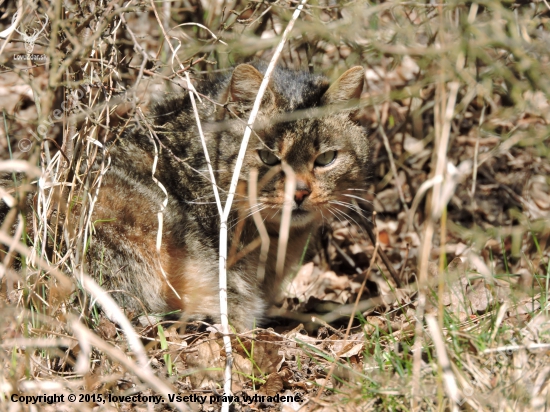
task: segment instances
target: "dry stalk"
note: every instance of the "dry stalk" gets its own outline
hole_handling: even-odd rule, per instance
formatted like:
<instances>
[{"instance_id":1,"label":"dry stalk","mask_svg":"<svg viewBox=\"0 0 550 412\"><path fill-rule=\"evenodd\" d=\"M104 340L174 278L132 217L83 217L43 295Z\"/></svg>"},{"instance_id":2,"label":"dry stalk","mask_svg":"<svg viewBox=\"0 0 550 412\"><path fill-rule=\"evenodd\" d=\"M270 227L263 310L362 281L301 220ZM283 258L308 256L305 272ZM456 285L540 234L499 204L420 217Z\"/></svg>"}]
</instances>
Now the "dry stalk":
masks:
<instances>
[{"instance_id":1,"label":"dry stalk","mask_svg":"<svg viewBox=\"0 0 550 412\"><path fill-rule=\"evenodd\" d=\"M413 376L420 376L424 317L426 302L426 289L428 282L428 267L436 221L442 214L443 210L446 206L442 200L441 192L447 161L447 150L450 136L451 124L453 118L457 95L460 83L456 81L449 84L449 100L445 103L445 81L442 67L440 69L440 81L437 88L439 95L439 104L435 104L435 135L437 151L433 153L432 165L435 159L433 182L433 188L429 203L429 210L420 251L418 294L418 302L416 314L415 339L413 347ZM419 380L413 380L412 391L412 408L416 409L420 391ZM465 62L464 56L461 51L458 55L456 64L457 70L462 70ZM443 11L440 6L440 18L443 19ZM443 32L438 35L443 39ZM440 26L443 30L443 21Z\"/></svg>"},{"instance_id":2,"label":"dry stalk","mask_svg":"<svg viewBox=\"0 0 550 412\"><path fill-rule=\"evenodd\" d=\"M407 204L405 198L395 162L387 134L384 132L383 124L379 110L375 105L374 107L378 120L378 130L383 139L384 145L387 153L395 183L401 202L402 202L405 213L408 213L409 209Z\"/></svg>"},{"instance_id":3,"label":"dry stalk","mask_svg":"<svg viewBox=\"0 0 550 412\"><path fill-rule=\"evenodd\" d=\"M284 275L284 267L287 247L289 236L292 210L292 206L296 185L296 179L294 171L289 165L282 161L282 170L285 175L285 184L283 210L280 227L278 243L276 267L276 274L277 278L282 279Z\"/></svg>"},{"instance_id":4,"label":"dry stalk","mask_svg":"<svg viewBox=\"0 0 550 412\"><path fill-rule=\"evenodd\" d=\"M103 309L107 317L114 322L118 323L124 332L129 345L135 354L140 364L143 371L153 374L149 367L149 361L139 337L135 332L131 324L122 311L108 293L101 288L91 277L81 273L79 276L85 288ZM63 288L71 289L72 281L58 269L52 266L40 256L35 256L35 263L39 268L53 275ZM14 250L23 256L27 257L32 254L32 250L18 241L14 242L14 238L0 231L0 242L9 245L13 245Z\"/></svg>"},{"instance_id":5,"label":"dry stalk","mask_svg":"<svg viewBox=\"0 0 550 412\"><path fill-rule=\"evenodd\" d=\"M160 270L167 284L175 295L181 300L181 297L169 280L167 275L163 268L161 256L162 237L163 227L163 221L164 211L168 202L168 194L164 186L155 176L159 153L155 139L155 133L154 131L146 120L139 106L137 111L141 119L148 129L150 135L150 139L154 147L154 159L151 173L151 177L155 184L161 189L165 196L165 198L161 204L160 210L157 215L158 221L157 231L156 248Z\"/></svg>"},{"instance_id":6,"label":"dry stalk","mask_svg":"<svg viewBox=\"0 0 550 412\"><path fill-rule=\"evenodd\" d=\"M199 133L201 140L206 161L212 184L214 194L219 215L222 216L223 210L215 178L206 144L206 140L202 128L201 123L195 100L195 93L200 100L200 97L196 91L190 79L188 71L185 71L186 80L193 109L197 125L197 129Z\"/></svg>"},{"instance_id":7,"label":"dry stalk","mask_svg":"<svg viewBox=\"0 0 550 412\"><path fill-rule=\"evenodd\" d=\"M188 411L192 410L186 404L182 403L169 402L169 395L176 393L174 389L168 386L153 373L148 366L137 365L132 361L120 350L108 344L102 339L90 331L75 318L72 318L71 326L76 335L81 337L80 342L85 342L96 347L112 359L120 363L129 371L133 373L151 388L158 393L163 395L166 400L179 411Z\"/></svg>"},{"instance_id":8,"label":"dry stalk","mask_svg":"<svg viewBox=\"0 0 550 412\"><path fill-rule=\"evenodd\" d=\"M144 372L153 373L149 366L149 360L137 333L135 331L130 322L110 295L102 288L89 276L81 272L79 276L84 287L90 293L94 299L102 308L106 316L112 321L120 325L126 336L129 345L136 356Z\"/></svg>"},{"instance_id":9,"label":"dry stalk","mask_svg":"<svg viewBox=\"0 0 550 412\"><path fill-rule=\"evenodd\" d=\"M16 13L17 15L15 21L12 21L12 25L0 33L0 38L6 40L0 49L0 56L1 56L6 46L10 43L11 37L13 33L16 29L24 15L23 10L23 0L19 0L18 4L18 8Z\"/></svg>"},{"instance_id":10,"label":"dry stalk","mask_svg":"<svg viewBox=\"0 0 550 412\"><path fill-rule=\"evenodd\" d=\"M220 313L221 318L224 347L226 354L226 363L224 375L224 394L230 395L231 389L232 350L230 336L227 305L227 223L238 181L243 160L251 133L261 102L262 97L266 90L270 77L294 24L307 0L302 0L301 4L297 7L287 27L267 69L260 87L247 124L230 186L228 197L225 206L221 215L220 236ZM160 27L166 39L168 38L156 9L153 1L150 2ZM178 59L181 68L184 68L170 43L168 42L172 51L172 57ZM222 411L228 411L230 406L229 402L222 402ZM191 96L193 96L192 85L188 80L188 86ZM211 173L212 182L214 186L215 193L217 188Z\"/></svg>"},{"instance_id":11,"label":"dry stalk","mask_svg":"<svg viewBox=\"0 0 550 412\"><path fill-rule=\"evenodd\" d=\"M224 348L226 352L226 363L224 375L224 394L229 396L232 392L231 387L232 351L229 330L227 296L227 223L246 151L252 131L261 103L264 94L267 89L271 74L275 68L276 64L294 24L307 0L302 0L300 4L296 9L284 32L265 73L253 106L245 131L235 166L230 186L228 195L221 219L220 236L220 311L224 344ZM229 411L230 402L222 402L222 412Z\"/></svg>"},{"instance_id":12,"label":"dry stalk","mask_svg":"<svg viewBox=\"0 0 550 412\"><path fill-rule=\"evenodd\" d=\"M259 233L261 241L261 245L259 261L257 272L257 277L258 283L262 283L265 276L265 268L269 251L270 241L269 235L260 214L257 212L258 206L258 172L256 168L250 169L248 190L250 206L253 212L252 214L253 220Z\"/></svg>"},{"instance_id":13,"label":"dry stalk","mask_svg":"<svg viewBox=\"0 0 550 412\"><path fill-rule=\"evenodd\" d=\"M481 115L479 121L479 129L476 137L476 141L474 151L473 167L472 176L472 184L470 194L474 206L476 205L475 194L477 179L478 169L478 165L479 147L481 135L481 127L484 122L485 113L487 105L484 105L482 109Z\"/></svg>"},{"instance_id":14,"label":"dry stalk","mask_svg":"<svg viewBox=\"0 0 550 412\"><path fill-rule=\"evenodd\" d=\"M454 412L458 412L459 391L455 378L452 372L450 360L447 353L445 341L441 330L435 317L431 315L426 315L425 319L436 350L437 358L438 363L442 372L443 379L445 383L445 388L447 395L452 402L451 410Z\"/></svg>"}]
</instances>

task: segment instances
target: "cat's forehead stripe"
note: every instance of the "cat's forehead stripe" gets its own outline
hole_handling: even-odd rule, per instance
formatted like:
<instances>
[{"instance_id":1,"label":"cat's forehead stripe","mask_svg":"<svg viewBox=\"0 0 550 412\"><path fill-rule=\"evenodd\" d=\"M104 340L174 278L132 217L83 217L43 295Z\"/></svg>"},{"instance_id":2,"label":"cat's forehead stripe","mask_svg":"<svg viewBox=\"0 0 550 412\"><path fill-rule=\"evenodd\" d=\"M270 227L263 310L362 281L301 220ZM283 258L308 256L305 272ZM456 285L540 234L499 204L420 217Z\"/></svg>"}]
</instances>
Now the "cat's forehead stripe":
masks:
<instances>
[{"instance_id":1,"label":"cat's forehead stripe","mask_svg":"<svg viewBox=\"0 0 550 412\"><path fill-rule=\"evenodd\" d=\"M288 150L303 150L307 148L317 151L323 146L332 146L346 137L342 135L342 127L335 127L334 122L328 122L323 119L306 119L295 122L287 127L283 135L283 140L287 141L286 145Z\"/></svg>"},{"instance_id":2,"label":"cat's forehead stripe","mask_svg":"<svg viewBox=\"0 0 550 412\"><path fill-rule=\"evenodd\" d=\"M276 93L283 97L286 101L285 107L280 108L286 111L292 111L317 106L320 102L322 96L328 87L328 80L323 76L315 75L302 71L297 72L280 69L273 72L273 80L271 84ZM265 72L264 68L260 67L261 73Z\"/></svg>"}]
</instances>

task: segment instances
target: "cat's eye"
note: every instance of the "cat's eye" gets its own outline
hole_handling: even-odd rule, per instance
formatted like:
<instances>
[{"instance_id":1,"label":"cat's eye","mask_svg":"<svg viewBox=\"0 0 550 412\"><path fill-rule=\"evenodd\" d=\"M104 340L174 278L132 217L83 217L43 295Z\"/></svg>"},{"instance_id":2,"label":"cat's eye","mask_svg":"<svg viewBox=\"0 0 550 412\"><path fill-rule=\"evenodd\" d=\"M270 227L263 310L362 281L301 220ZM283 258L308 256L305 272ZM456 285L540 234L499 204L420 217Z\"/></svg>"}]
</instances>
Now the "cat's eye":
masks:
<instances>
[{"instance_id":1,"label":"cat's eye","mask_svg":"<svg viewBox=\"0 0 550 412\"><path fill-rule=\"evenodd\" d=\"M327 166L333 162L336 158L337 152L333 150L322 153L315 160L315 162L314 162L316 166Z\"/></svg>"},{"instance_id":2,"label":"cat's eye","mask_svg":"<svg viewBox=\"0 0 550 412\"><path fill-rule=\"evenodd\" d=\"M260 157L260 158L266 165L273 166L281 162L280 161L280 160L272 151L268 150L259 150L258 153Z\"/></svg>"}]
</instances>

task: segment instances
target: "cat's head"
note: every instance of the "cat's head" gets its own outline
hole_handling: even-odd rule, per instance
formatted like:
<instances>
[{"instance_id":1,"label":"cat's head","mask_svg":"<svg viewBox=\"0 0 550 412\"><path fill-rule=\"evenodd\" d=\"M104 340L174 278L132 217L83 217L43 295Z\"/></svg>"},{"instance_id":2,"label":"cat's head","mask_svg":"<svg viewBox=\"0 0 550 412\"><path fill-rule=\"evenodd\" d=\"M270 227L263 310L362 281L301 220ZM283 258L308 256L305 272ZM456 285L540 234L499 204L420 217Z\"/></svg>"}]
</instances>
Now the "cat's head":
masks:
<instances>
[{"instance_id":1,"label":"cat's head","mask_svg":"<svg viewBox=\"0 0 550 412\"><path fill-rule=\"evenodd\" d=\"M350 109L353 103L358 103L364 85L364 71L362 67L352 67L330 86L326 78L282 69L276 69L264 96L244 160L241 176L241 180L246 181L252 169L256 169L259 175L258 182L247 182L257 187L257 205L251 210L259 210L266 223L275 227L280 224L284 204L292 210L291 227L299 228L328 217L345 218L345 209L351 206L354 196L359 196L365 188L370 160L369 142L365 129L354 120L356 110ZM235 68L226 90L226 109L246 122L263 78L262 73L252 65L243 64ZM285 181L288 187L289 180L294 183L294 188L285 201ZM265 67L259 66L262 72Z\"/></svg>"}]
</instances>

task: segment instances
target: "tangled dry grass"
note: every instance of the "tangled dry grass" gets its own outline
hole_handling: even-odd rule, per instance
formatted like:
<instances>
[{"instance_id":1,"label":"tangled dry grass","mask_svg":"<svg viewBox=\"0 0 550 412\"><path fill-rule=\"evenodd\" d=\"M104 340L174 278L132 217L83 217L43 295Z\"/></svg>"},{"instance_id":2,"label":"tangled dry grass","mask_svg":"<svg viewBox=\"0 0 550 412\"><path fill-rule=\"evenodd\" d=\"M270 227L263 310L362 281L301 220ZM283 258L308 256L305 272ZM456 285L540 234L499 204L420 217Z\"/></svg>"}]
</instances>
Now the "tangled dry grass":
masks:
<instances>
[{"instance_id":1,"label":"tangled dry grass","mask_svg":"<svg viewBox=\"0 0 550 412\"><path fill-rule=\"evenodd\" d=\"M367 83L361 105L362 120L372 131L374 158L370 191L357 199L358 213L333 222L324 232L315 261L304 266L288 285L285 302L271 313L279 318L268 328L233 337L235 356L233 393L239 397L235 410L548 410L550 401L548 295L550 284L550 105L550 5L545 1L414 2L320 1L307 4L281 57L281 65L324 73L333 79L348 67L363 65ZM135 313L126 313L133 325L112 322L115 309L99 309L91 289L80 276L94 226L84 215L74 226L68 224L74 203L90 211L99 181L88 172L106 143L140 122L151 100L187 89L186 73L196 83L207 75L253 59L269 60L297 2L179 0L160 2L40 2L0 3L1 23L8 28L19 5L25 9L18 30L0 43L2 126L0 130L0 170L10 182L21 181L18 192L2 190L0 325L0 406L7 410L31 409L11 396L74 394L83 402L39 403L41 410L219 409L219 400L209 401L219 393L225 355L217 329L185 335L172 325ZM115 401L113 396L163 394L163 402L152 407L138 401ZM169 394L208 396L207 401L176 402ZM146 348L128 338L127 328L133 328ZM70 192L71 205L59 204L61 190ZM300 402L268 398L276 395L298 395ZM26 193L37 192L28 205Z\"/></svg>"}]
</instances>

